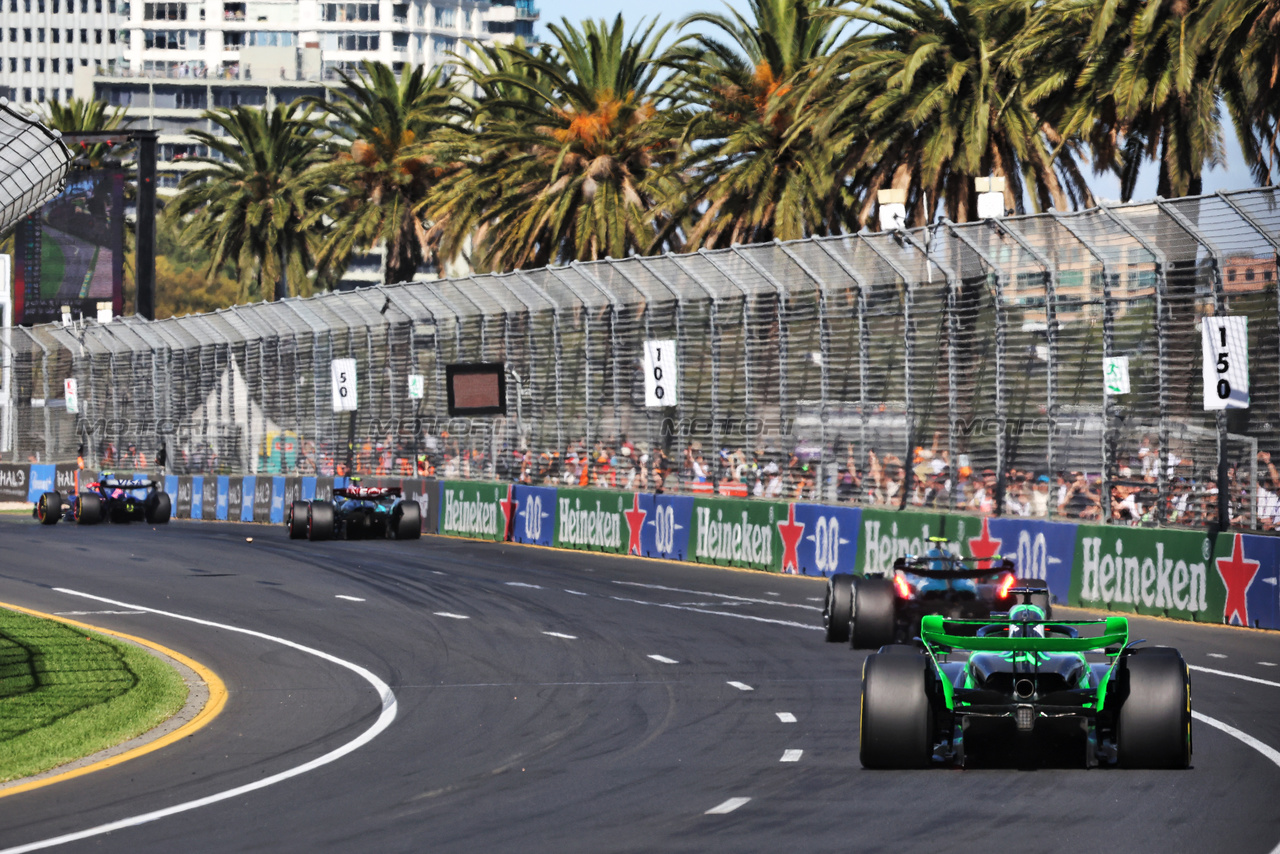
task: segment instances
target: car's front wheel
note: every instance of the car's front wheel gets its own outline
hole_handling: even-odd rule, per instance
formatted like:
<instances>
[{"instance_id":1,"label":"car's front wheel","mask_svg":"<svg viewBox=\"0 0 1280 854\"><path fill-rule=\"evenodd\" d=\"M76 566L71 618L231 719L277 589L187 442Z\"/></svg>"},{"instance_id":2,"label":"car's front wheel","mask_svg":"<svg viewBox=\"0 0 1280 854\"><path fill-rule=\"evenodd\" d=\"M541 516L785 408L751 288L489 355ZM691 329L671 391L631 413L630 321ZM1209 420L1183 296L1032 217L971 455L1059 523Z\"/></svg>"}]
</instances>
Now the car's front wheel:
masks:
<instances>
[{"instance_id":1,"label":"car's front wheel","mask_svg":"<svg viewBox=\"0 0 1280 854\"><path fill-rule=\"evenodd\" d=\"M164 492L157 492L148 498L144 509L146 521L152 524L167 524L171 518L172 508L170 496Z\"/></svg>"},{"instance_id":2,"label":"car's front wheel","mask_svg":"<svg viewBox=\"0 0 1280 854\"><path fill-rule=\"evenodd\" d=\"M60 494L56 492L46 492L41 495L36 505L35 516L43 525L54 525L60 520L62 513L62 500Z\"/></svg>"},{"instance_id":3,"label":"car's front wheel","mask_svg":"<svg viewBox=\"0 0 1280 854\"><path fill-rule=\"evenodd\" d=\"M852 589L853 575L846 573L836 573L828 579L823 615L823 623L826 642L844 642L849 639L850 621L852 609Z\"/></svg>"}]
</instances>

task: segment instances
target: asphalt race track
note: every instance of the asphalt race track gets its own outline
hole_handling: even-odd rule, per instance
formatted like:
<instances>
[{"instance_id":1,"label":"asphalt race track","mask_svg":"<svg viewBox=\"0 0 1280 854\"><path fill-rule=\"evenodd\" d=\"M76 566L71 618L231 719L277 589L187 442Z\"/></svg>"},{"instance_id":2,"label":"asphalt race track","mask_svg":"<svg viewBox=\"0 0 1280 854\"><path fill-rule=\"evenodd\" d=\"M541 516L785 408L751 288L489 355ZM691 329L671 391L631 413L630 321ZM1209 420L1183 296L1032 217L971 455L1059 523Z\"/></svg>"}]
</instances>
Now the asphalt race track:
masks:
<instances>
[{"instance_id":1,"label":"asphalt race track","mask_svg":"<svg viewBox=\"0 0 1280 854\"><path fill-rule=\"evenodd\" d=\"M1271 852L1279 846L1280 634L1138 619L1133 634L1180 648L1190 665L1261 681L1197 670L1192 673L1194 709L1271 747L1272 757L1198 720L1192 770L1179 772L1056 769L865 772L857 760L858 679L863 655L821 640L821 581L677 564L428 537L420 542L290 543L281 527L210 523L44 528L28 518L0 517L0 600L153 639L209 665L227 684L231 697L221 716L183 742L112 768L0 800L0 849L7 850L122 820L121 828L51 848L66 852L241 852L980 851ZM279 782L141 824L123 821L277 777ZM368 742L304 774L287 773L364 737ZM343 665L281 642L312 648L348 663ZM388 684L395 698L380 698L375 681ZM197 618L198 624L127 604Z\"/></svg>"}]
</instances>

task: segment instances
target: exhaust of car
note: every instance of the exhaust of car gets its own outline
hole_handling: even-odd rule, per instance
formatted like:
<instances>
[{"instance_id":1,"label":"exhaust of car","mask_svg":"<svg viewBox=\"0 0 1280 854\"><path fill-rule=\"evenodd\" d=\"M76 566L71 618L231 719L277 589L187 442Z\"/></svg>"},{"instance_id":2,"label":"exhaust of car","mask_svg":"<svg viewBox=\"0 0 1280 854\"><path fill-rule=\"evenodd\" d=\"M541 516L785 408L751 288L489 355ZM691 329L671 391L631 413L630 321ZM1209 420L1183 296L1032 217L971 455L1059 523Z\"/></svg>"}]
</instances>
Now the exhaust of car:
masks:
<instances>
[{"instance_id":1,"label":"exhaust of car","mask_svg":"<svg viewBox=\"0 0 1280 854\"><path fill-rule=\"evenodd\" d=\"M1021 699L1029 699L1035 692L1035 685L1033 681L1029 679L1023 678L1016 681L1014 688L1017 697Z\"/></svg>"}]
</instances>

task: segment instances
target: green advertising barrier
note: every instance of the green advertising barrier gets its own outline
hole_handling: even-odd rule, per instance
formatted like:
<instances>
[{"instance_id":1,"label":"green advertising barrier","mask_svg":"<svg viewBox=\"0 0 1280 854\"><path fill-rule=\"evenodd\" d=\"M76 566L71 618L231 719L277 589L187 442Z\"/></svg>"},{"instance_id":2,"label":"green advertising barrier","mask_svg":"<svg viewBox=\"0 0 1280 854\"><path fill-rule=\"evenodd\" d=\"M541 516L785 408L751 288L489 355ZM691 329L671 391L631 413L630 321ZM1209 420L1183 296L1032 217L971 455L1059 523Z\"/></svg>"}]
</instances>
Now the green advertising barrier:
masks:
<instances>
[{"instance_id":1,"label":"green advertising barrier","mask_svg":"<svg viewBox=\"0 0 1280 854\"><path fill-rule=\"evenodd\" d=\"M1225 596L1225 588L1213 562L1214 548L1208 535L1201 532L1080 525L1077 529L1077 541L1069 604L1203 622L1222 622ZM1218 551L1230 555L1232 537L1221 537Z\"/></svg>"},{"instance_id":2,"label":"green advertising barrier","mask_svg":"<svg viewBox=\"0 0 1280 854\"><path fill-rule=\"evenodd\" d=\"M613 553L626 553L629 541L629 527L625 514L632 506L632 494L613 491L576 488L558 488L556 495L555 532L553 543L555 547Z\"/></svg>"},{"instance_id":3,"label":"green advertising barrier","mask_svg":"<svg viewBox=\"0 0 1280 854\"><path fill-rule=\"evenodd\" d=\"M439 534L463 536L498 541L505 541L510 503L508 499L509 484L461 481L443 481L441 485L440 525Z\"/></svg>"},{"instance_id":4,"label":"green advertising barrier","mask_svg":"<svg viewBox=\"0 0 1280 854\"><path fill-rule=\"evenodd\" d=\"M895 559L907 554L926 554L932 546L929 542L930 536L944 536L943 524L945 518L942 514L863 508L861 515L862 530L858 539L857 571L861 573L890 573Z\"/></svg>"},{"instance_id":5,"label":"green advertising barrier","mask_svg":"<svg viewBox=\"0 0 1280 854\"><path fill-rule=\"evenodd\" d=\"M750 568L774 572L781 571L782 544L778 524L788 519L787 503L752 500L694 497L690 558L697 562Z\"/></svg>"}]
</instances>

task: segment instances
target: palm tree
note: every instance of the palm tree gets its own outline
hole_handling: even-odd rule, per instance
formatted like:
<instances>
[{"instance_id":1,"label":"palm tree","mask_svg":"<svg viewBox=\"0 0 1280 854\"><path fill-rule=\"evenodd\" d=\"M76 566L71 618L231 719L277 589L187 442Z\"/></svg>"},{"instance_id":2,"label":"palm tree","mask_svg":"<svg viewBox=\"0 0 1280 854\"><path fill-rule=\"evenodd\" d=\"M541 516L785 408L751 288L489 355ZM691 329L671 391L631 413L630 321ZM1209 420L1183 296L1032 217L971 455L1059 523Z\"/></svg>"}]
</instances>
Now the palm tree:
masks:
<instances>
[{"instance_id":1,"label":"palm tree","mask_svg":"<svg viewBox=\"0 0 1280 854\"><path fill-rule=\"evenodd\" d=\"M1083 68L1075 88L1080 95L1065 130L1083 135L1094 149L1097 167L1114 167L1120 174L1122 200L1130 199L1142 161L1149 158L1159 162L1158 194L1167 198L1201 193L1203 169L1224 163L1224 149L1212 57L1202 36L1208 3L1197 0L1151 3L1141 0L1095 0L1087 5L1092 25L1083 49Z\"/></svg>"},{"instance_id":2,"label":"palm tree","mask_svg":"<svg viewBox=\"0 0 1280 854\"><path fill-rule=\"evenodd\" d=\"M1073 41L1069 33L1054 33L1061 21L1056 5L1022 0L870 0L843 13L867 26L870 32L849 41L829 72L842 80L837 96L812 113L819 128L866 173L867 192L854 226L864 225L875 202L875 191L887 186L908 191L908 223L922 226L941 205L950 219L961 222L977 217L972 178L992 174L1006 178L1006 207L1022 212L1027 191L1035 208L1066 208L1075 202L1092 200L1068 136L1059 133L1044 106L1070 82L1060 68L1071 68Z\"/></svg>"},{"instance_id":3,"label":"palm tree","mask_svg":"<svg viewBox=\"0 0 1280 854\"><path fill-rule=\"evenodd\" d=\"M1280 121L1280 0L1213 0L1200 19L1200 40L1213 57L1218 87L1240 142L1243 156L1258 186L1272 184L1280 174L1280 136L1277 131Z\"/></svg>"},{"instance_id":4,"label":"palm tree","mask_svg":"<svg viewBox=\"0 0 1280 854\"><path fill-rule=\"evenodd\" d=\"M310 212L326 202L325 188L310 179L310 172L326 159L310 108L297 102L272 108L241 107L204 112L204 116L224 131L225 136L192 129L188 134L210 150L208 155L188 159L204 165L181 178L178 195L167 206L164 214L180 226L183 239L209 256L208 276L213 277L229 265L239 285L239 301L285 296L284 279L291 294L310 295L316 282L307 275L313 268L314 226L304 224Z\"/></svg>"},{"instance_id":5,"label":"palm tree","mask_svg":"<svg viewBox=\"0 0 1280 854\"><path fill-rule=\"evenodd\" d=\"M318 250L320 270L338 270L355 251L369 251L381 243L386 249L383 283L408 281L423 262L438 263L438 235L429 234L422 216L422 206L433 186L445 175L449 164L438 162L431 150L434 137L453 127L461 111L457 92L445 67L417 67L399 77L386 65L366 61L355 75L341 74L345 87L332 93L335 100L310 99L331 118L330 162L313 176L315 184L334 188L328 203L312 211L307 225L331 223L329 235Z\"/></svg>"},{"instance_id":6,"label":"palm tree","mask_svg":"<svg viewBox=\"0 0 1280 854\"><path fill-rule=\"evenodd\" d=\"M686 18L681 27L704 22L723 32L725 41L701 33L683 41L666 54L665 62L676 70L683 100L707 108L674 112L671 119L679 125L686 154L681 169L689 178L687 191L672 200L674 216L670 227L680 224L687 229L683 248L689 250L729 243L745 243L829 233L840 227L839 194L831 150L824 139L810 133L799 133L800 91L835 48L845 23L828 13L840 0L750 0L750 18L732 9L726 14L697 13Z\"/></svg>"},{"instance_id":7,"label":"palm tree","mask_svg":"<svg viewBox=\"0 0 1280 854\"><path fill-rule=\"evenodd\" d=\"M49 114L47 122L48 126L65 134L101 131L110 131L122 129L132 120L126 117L124 107L117 107L112 110L106 102L74 98L64 104L56 99L47 105ZM108 155L118 158L129 150L129 146L110 146L104 143L84 145L81 150L71 152L87 162L91 168L99 168Z\"/></svg>"},{"instance_id":8,"label":"palm tree","mask_svg":"<svg viewBox=\"0 0 1280 854\"><path fill-rule=\"evenodd\" d=\"M659 114L659 105L670 96L656 59L659 43L669 28L643 25L628 37L620 14L612 24L587 20L579 28L566 21L549 27L557 43L535 49L514 45L500 68L471 77L480 90L501 95L480 101L475 120L481 125L476 140L481 151L491 155L479 166L482 177L501 191L486 198L476 239L476 265L486 269L522 268L656 251L663 245L654 219L657 206L678 186L669 170L674 148Z\"/></svg>"}]
</instances>

